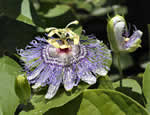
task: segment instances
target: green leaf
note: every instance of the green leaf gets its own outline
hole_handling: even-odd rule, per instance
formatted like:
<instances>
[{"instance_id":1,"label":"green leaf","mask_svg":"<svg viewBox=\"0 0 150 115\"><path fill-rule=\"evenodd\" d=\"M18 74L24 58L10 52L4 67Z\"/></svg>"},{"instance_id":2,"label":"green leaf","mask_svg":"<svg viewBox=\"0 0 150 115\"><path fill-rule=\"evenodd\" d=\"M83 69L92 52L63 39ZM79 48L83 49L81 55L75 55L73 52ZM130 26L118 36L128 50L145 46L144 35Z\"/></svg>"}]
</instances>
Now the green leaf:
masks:
<instances>
[{"instance_id":1,"label":"green leaf","mask_svg":"<svg viewBox=\"0 0 150 115\"><path fill-rule=\"evenodd\" d=\"M52 17L56 17L64 14L71 9L70 8L70 7L66 5L56 5L56 7L52 9L49 10L47 14L44 15L44 16L49 18Z\"/></svg>"},{"instance_id":2,"label":"green leaf","mask_svg":"<svg viewBox=\"0 0 150 115\"><path fill-rule=\"evenodd\" d=\"M105 15L111 12L115 12L113 13L122 15L127 13L127 7L126 6L114 5L109 6L111 5L107 6L103 7L105 6L101 7L101 6L97 8L94 9L91 13L91 15L96 16L100 16Z\"/></svg>"},{"instance_id":3,"label":"green leaf","mask_svg":"<svg viewBox=\"0 0 150 115\"><path fill-rule=\"evenodd\" d=\"M73 4L77 2L79 0L56 0L63 4ZM82 0L80 0L80 1L81 1Z\"/></svg>"},{"instance_id":4,"label":"green leaf","mask_svg":"<svg viewBox=\"0 0 150 115\"><path fill-rule=\"evenodd\" d=\"M81 94L83 90L89 87L90 86L84 83L82 84L81 82L79 86L78 84L78 88L76 89L71 93L70 94L64 91L64 88L61 89L60 87L59 92L58 90L57 94L53 99L49 100L45 100L44 95L42 94L38 94L33 96L31 100L31 104L33 105L34 109L23 111L19 114L22 115L43 115L43 113L44 113L50 109L57 107L58 107L62 106L75 98Z\"/></svg>"},{"instance_id":5,"label":"green leaf","mask_svg":"<svg viewBox=\"0 0 150 115\"><path fill-rule=\"evenodd\" d=\"M30 3L29 0L23 0L22 4L21 5L21 12L19 16L17 18L18 21L22 21L23 22L34 26L35 25L32 20L32 16L30 7Z\"/></svg>"},{"instance_id":6,"label":"green leaf","mask_svg":"<svg viewBox=\"0 0 150 115\"><path fill-rule=\"evenodd\" d=\"M122 87L127 87L133 89L131 90L140 94L142 94L142 90L141 87L136 80L132 79L130 79L126 78L128 79L123 79L122 82ZM116 81L118 82L114 82L113 85L114 88L120 87L120 81Z\"/></svg>"},{"instance_id":7,"label":"green leaf","mask_svg":"<svg viewBox=\"0 0 150 115\"><path fill-rule=\"evenodd\" d=\"M30 4L29 0L23 0L21 7L21 14L22 14L30 19L32 19L31 10L30 8Z\"/></svg>"},{"instance_id":8,"label":"green leaf","mask_svg":"<svg viewBox=\"0 0 150 115\"><path fill-rule=\"evenodd\" d=\"M106 14L112 11L112 10L111 6L106 6L108 7L102 8L102 7L94 9L91 13L92 16L101 16Z\"/></svg>"},{"instance_id":9,"label":"green leaf","mask_svg":"<svg viewBox=\"0 0 150 115\"><path fill-rule=\"evenodd\" d=\"M98 82L99 80L99 84L98 88L101 89L113 89L112 81L110 80L109 76L100 76Z\"/></svg>"},{"instance_id":10,"label":"green leaf","mask_svg":"<svg viewBox=\"0 0 150 115\"><path fill-rule=\"evenodd\" d=\"M49 10L49 11L46 15L42 15L40 14L41 17L43 17L43 21L45 24L44 23L44 28L53 27L59 28L63 28L66 27L67 24L75 20L77 20L75 16L76 15L74 15L72 10L68 10L71 8L65 5L61 6L63 5L59 5L58 7L58 5L54 8L49 8L52 10ZM65 9L66 7L66 10L61 9L61 7L65 7L63 8ZM56 9L56 13L55 11ZM59 11L60 9L60 13ZM49 13L50 12L50 15Z\"/></svg>"},{"instance_id":11,"label":"green leaf","mask_svg":"<svg viewBox=\"0 0 150 115\"><path fill-rule=\"evenodd\" d=\"M148 111L146 109L131 98L119 92L113 90L103 89L97 89L93 90L85 90L83 93L83 97L80 106L80 108L77 115L149 115Z\"/></svg>"},{"instance_id":12,"label":"green leaf","mask_svg":"<svg viewBox=\"0 0 150 115\"><path fill-rule=\"evenodd\" d=\"M32 20L32 19L29 18L21 14L17 17L17 20L25 23L28 24L35 26L35 25Z\"/></svg>"},{"instance_id":13,"label":"green leaf","mask_svg":"<svg viewBox=\"0 0 150 115\"><path fill-rule=\"evenodd\" d=\"M143 82L143 92L147 102L146 105L147 110L148 109L149 112L150 110L150 85L149 87L150 81L150 64L148 64L144 73Z\"/></svg>"},{"instance_id":14,"label":"green leaf","mask_svg":"<svg viewBox=\"0 0 150 115\"><path fill-rule=\"evenodd\" d=\"M92 11L92 4L88 3L90 2L82 1L77 1L76 4L78 9L83 9L89 12Z\"/></svg>"},{"instance_id":15,"label":"green leaf","mask_svg":"<svg viewBox=\"0 0 150 115\"><path fill-rule=\"evenodd\" d=\"M96 6L100 6L98 7L105 5L107 1L108 0L93 0L91 2Z\"/></svg>"},{"instance_id":16,"label":"green leaf","mask_svg":"<svg viewBox=\"0 0 150 115\"><path fill-rule=\"evenodd\" d=\"M80 106L81 101L82 97L81 95L71 101L65 104L64 106L58 107L51 109L44 114L45 115L77 115L77 112Z\"/></svg>"},{"instance_id":17,"label":"green leaf","mask_svg":"<svg viewBox=\"0 0 150 115\"><path fill-rule=\"evenodd\" d=\"M118 4L119 5L113 5L112 8L115 14L118 14L123 15L127 14L128 11L127 6L122 6Z\"/></svg>"},{"instance_id":18,"label":"green leaf","mask_svg":"<svg viewBox=\"0 0 150 115\"><path fill-rule=\"evenodd\" d=\"M123 15L127 14L127 7L126 6L114 5L106 5L108 6L104 5L104 2L106 1L103 1L101 5L97 4L100 5L94 9L91 13L91 15L96 16L100 16L105 15L111 12L114 12L114 14L118 14Z\"/></svg>"},{"instance_id":19,"label":"green leaf","mask_svg":"<svg viewBox=\"0 0 150 115\"><path fill-rule=\"evenodd\" d=\"M19 100L16 94L15 93L14 87L15 79L21 69L19 65L13 60L10 58L6 56L5 56L1 58L0 59L0 115L14 115L14 113L18 104L19 104Z\"/></svg>"},{"instance_id":20,"label":"green leaf","mask_svg":"<svg viewBox=\"0 0 150 115\"><path fill-rule=\"evenodd\" d=\"M122 82L122 87L120 87L120 81L114 82L113 85L116 90L123 93L132 98L138 102L142 105L144 105L144 99L142 94L142 90L141 87L137 81L137 80L126 78L128 79L123 79Z\"/></svg>"}]
</instances>

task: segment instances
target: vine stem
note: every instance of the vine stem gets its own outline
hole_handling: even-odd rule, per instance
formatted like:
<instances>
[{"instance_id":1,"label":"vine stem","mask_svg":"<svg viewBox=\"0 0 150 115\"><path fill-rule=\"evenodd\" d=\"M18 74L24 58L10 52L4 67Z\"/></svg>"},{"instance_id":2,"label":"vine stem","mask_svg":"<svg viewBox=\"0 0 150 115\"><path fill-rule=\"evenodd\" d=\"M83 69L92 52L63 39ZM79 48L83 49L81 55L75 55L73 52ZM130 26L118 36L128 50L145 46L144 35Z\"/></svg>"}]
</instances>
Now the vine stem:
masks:
<instances>
[{"instance_id":1,"label":"vine stem","mask_svg":"<svg viewBox=\"0 0 150 115\"><path fill-rule=\"evenodd\" d=\"M149 54L148 55L150 60L150 24L147 24L148 32L148 40L149 38L148 42L149 50Z\"/></svg>"},{"instance_id":2,"label":"vine stem","mask_svg":"<svg viewBox=\"0 0 150 115\"><path fill-rule=\"evenodd\" d=\"M123 73L121 66L120 59L120 53L118 53L116 54L118 63L118 68L120 75L120 87L122 87L122 83Z\"/></svg>"}]
</instances>

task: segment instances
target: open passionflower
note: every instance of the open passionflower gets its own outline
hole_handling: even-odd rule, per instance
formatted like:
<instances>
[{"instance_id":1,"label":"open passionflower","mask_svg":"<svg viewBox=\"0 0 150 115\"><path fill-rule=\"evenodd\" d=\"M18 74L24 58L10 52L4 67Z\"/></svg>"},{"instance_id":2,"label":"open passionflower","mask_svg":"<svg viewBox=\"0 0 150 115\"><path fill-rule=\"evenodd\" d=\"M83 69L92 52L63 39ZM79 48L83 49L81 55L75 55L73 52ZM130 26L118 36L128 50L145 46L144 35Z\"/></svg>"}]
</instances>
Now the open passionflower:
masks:
<instances>
[{"instance_id":1,"label":"open passionflower","mask_svg":"<svg viewBox=\"0 0 150 115\"><path fill-rule=\"evenodd\" d=\"M129 33L126 23L125 19L122 16L118 15L117 15L112 18L108 20L107 29L108 38L111 45L111 49L112 48L114 52L132 52L136 50L136 49L142 45L140 45L141 41L141 38L143 33L139 30L135 29L132 35L130 37Z\"/></svg>"},{"instance_id":2,"label":"open passionflower","mask_svg":"<svg viewBox=\"0 0 150 115\"><path fill-rule=\"evenodd\" d=\"M51 28L47 28L46 30L48 39L37 37L32 41L30 43L25 49L26 50L20 49L18 53L21 57L21 58L25 63L25 70L27 73L27 78L29 82L32 86L32 88L36 89L40 87L43 87L47 85L49 86L47 93L45 96L46 99L51 99L56 93L58 89L61 84L65 86L64 87L66 91L70 91L73 87L78 85L79 81L81 80L89 84L93 84L96 83L96 79L95 75L96 73L100 75L105 76L107 73L111 64L111 53L103 43L96 39L96 37L91 35L87 36L81 35L80 37L79 35L75 33L69 28L68 27L73 24L78 24L78 21L74 21L70 23L63 29L58 29L53 27Z\"/></svg>"}]
</instances>

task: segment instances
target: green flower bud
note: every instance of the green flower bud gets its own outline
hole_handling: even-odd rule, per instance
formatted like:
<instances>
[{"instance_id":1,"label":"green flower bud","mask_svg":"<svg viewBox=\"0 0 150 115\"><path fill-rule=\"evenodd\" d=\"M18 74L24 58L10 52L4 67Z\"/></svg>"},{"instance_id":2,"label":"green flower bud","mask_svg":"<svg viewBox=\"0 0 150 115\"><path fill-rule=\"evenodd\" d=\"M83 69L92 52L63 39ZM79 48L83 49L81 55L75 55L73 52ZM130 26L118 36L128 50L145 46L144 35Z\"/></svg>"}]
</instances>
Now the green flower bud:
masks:
<instances>
[{"instance_id":1,"label":"green flower bud","mask_svg":"<svg viewBox=\"0 0 150 115\"><path fill-rule=\"evenodd\" d=\"M31 89L27 79L26 78L24 74L23 75L19 75L16 77L15 84L15 91L20 100L21 103L27 104L27 102L30 98L31 94Z\"/></svg>"},{"instance_id":2,"label":"green flower bud","mask_svg":"<svg viewBox=\"0 0 150 115\"><path fill-rule=\"evenodd\" d=\"M136 29L134 30L132 35L130 37L126 22L124 18L125 17L119 16L121 15L117 15L109 19L108 20L107 29L108 39L111 45L112 50L117 53L122 52L132 52L136 50L136 49L142 45L140 45L141 41L141 38L143 33L139 30Z\"/></svg>"}]
</instances>

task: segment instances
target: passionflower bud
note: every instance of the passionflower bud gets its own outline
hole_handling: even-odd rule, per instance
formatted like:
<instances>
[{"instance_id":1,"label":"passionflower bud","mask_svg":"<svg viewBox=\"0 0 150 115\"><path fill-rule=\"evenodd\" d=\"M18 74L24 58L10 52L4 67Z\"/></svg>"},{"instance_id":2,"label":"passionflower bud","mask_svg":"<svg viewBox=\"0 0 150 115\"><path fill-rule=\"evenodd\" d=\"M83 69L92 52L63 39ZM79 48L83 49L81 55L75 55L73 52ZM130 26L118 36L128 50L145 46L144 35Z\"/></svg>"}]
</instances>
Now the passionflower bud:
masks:
<instances>
[{"instance_id":1,"label":"passionflower bud","mask_svg":"<svg viewBox=\"0 0 150 115\"><path fill-rule=\"evenodd\" d=\"M134 30L132 35L129 35L130 32L129 31L127 27L126 21L125 21L124 17L120 16L121 15L117 15L113 17L109 19L108 18L107 30L108 38L111 45L112 50L117 53L120 52L132 52L136 50L137 48L141 46L140 43L141 43L142 31L139 30L135 28L135 30Z\"/></svg>"},{"instance_id":2,"label":"passionflower bud","mask_svg":"<svg viewBox=\"0 0 150 115\"><path fill-rule=\"evenodd\" d=\"M23 75L19 75L16 77L15 84L15 91L20 100L20 102L26 104L29 99L31 95L31 89L27 79L26 78L24 74Z\"/></svg>"}]
</instances>

